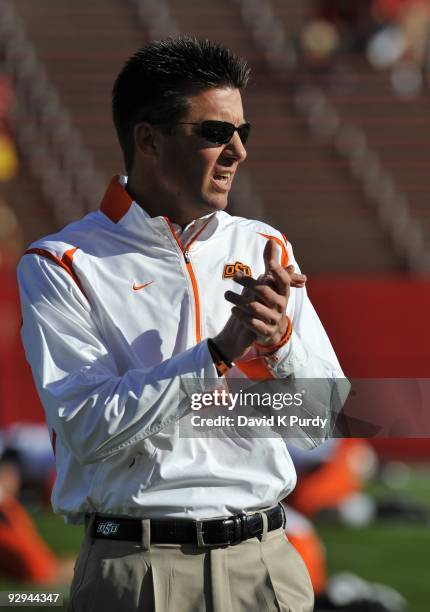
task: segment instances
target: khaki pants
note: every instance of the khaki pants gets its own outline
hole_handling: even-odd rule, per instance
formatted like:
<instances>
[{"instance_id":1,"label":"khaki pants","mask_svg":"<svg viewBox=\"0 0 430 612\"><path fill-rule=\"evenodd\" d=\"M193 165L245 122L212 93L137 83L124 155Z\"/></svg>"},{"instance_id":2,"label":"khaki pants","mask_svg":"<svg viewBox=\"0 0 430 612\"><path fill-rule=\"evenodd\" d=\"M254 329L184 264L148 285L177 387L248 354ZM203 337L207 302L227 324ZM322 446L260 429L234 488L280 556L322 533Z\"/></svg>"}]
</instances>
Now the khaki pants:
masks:
<instances>
[{"instance_id":1,"label":"khaki pants","mask_svg":"<svg viewBox=\"0 0 430 612\"><path fill-rule=\"evenodd\" d=\"M313 591L307 570L301 558L292 545L286 540L283 528L266 533L260 538L252 538L238 545L215 548L200 548L194 545L166 544L149 545L150 521L144 520L142 543L93 539L89 535L90 523L76 565L71 589L70 612L252 612L309 612L313 610Z\"/></svg>"}]
</instances>

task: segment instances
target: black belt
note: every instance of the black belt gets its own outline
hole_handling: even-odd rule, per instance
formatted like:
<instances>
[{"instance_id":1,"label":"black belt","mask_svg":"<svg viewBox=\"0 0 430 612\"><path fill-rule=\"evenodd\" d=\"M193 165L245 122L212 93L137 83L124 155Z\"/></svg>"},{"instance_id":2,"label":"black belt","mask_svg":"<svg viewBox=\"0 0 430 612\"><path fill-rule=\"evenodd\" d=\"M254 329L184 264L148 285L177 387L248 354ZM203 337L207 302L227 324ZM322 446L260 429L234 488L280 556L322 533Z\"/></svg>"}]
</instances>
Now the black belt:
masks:
<instances>
[{"instance_id":1,"label":"black belt","mask_svg":"<svg viewBox=\"0 0 430 612\"><path fill-rule=\"evenodd\" d=\"M262 535L263 531L263 520L260 513L252 514L237 514L224 519L211 519L198 521L183 519L164 519L150 520L150 540L152 544L172 543L183 544L193 544L199 546L221 546L237 544L247 539ZM92 538L142 542L142 522L138 519L121 518L96 515L92 527ZM262 512L267 516L268 524L268 532L283 527L284 512L280 504Z\"/></svg>"}]
</instances>

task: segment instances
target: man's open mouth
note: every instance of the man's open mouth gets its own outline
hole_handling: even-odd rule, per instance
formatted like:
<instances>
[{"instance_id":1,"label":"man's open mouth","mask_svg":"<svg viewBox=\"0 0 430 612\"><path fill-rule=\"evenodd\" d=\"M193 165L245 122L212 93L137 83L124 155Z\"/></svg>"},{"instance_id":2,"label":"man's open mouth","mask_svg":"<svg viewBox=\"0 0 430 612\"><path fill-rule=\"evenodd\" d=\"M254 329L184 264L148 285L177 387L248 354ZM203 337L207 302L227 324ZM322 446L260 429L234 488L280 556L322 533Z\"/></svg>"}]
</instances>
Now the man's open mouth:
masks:
<instances>
[{"instance_id":1,"label":"man's open mouth","mask_svg":"<svg viewBox=\"0 0 430 612\"><path fill-rule=\"evenodd\" d=\"M218 181L225 183L226 183L229 181L230 175L226 174L215 174L214 177L215 180Z\"/></svg>"},{"instance_id":2,"label":"man's open mouth","mask_svg":"<svg viewBox=\"0 0 430 612\"><path fill-rule=\"evenodd\" d=\"M223 192L227 191L230 189L233 177L232 173L226 172L215 172L213 176L211 177L213 185L219 190Z\"/></svg>"}]
</instances>

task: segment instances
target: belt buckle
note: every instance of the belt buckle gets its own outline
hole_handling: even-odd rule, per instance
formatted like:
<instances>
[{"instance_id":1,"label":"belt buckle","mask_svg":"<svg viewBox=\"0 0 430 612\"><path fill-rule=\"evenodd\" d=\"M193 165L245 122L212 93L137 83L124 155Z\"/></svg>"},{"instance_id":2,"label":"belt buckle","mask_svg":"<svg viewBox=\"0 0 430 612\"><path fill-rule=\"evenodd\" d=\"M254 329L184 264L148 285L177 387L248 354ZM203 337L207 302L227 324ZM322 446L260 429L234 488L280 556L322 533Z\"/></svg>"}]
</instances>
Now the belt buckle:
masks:
<instances>
[{"instance_id":1,"label":"belt buckle","mask_svg":"<svg viewBox=\"0 0 430 612\"><path fill-rule=\"evenodd\" d=\"M223 546L229 545L230 544L230 540L225 541L221 542L207 543L204 540L203 527L203 523L204 521L197 520L196 522L197 542L197 546L200 547Z\"/></svg>"},{"instance_id":2,"label":"belt buckle","mask_svg":"<svg viewBox=\"0 0 430 612\"><path fill-rule=\"evenodd\" d=\"M203 536L203 528L202 530L203 522L201 521L196 521L197 541L197 546L199 547L206 546Z\"/></svg>"},{"instance_id":3,"label":"belt buckle","mask_svg":"<svg viewBox=\"0 0 430 612\"><path fill-rule=\"evenodd\" d=\"M234 540L231 541L231 545L238 544L247 539L246 535L246 516L243 512L242 514L232 516L233 526Z\"/></svg>"}]
</instances>

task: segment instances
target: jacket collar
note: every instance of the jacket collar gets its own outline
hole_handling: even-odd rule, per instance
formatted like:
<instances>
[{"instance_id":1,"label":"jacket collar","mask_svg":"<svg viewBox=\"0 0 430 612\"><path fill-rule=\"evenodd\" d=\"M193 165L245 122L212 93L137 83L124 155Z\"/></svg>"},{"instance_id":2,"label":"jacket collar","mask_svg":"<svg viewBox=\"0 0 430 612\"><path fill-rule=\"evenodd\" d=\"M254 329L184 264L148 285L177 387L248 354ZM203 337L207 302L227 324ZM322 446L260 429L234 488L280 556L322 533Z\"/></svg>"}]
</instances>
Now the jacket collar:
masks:
<instances>
[{"instance_id":1,"label":"jacket collar","mask_svg":"<svg viewBox=\"0 0 430 612\"><path fill-rule=\"evenodd\" d=\"M117 175L112 178L100 205L100 211L110 219L114 223L118 223L127 213L134 202L126 190L125 187L127 181L126 177Z\"/></svg>"},{"instance_id":2,"label":"jacket collar","mask_svg":"<svg viewBox=\"0 0 430 612\"><path fill-rule=\"evenodd\" d=\"M115 224L122 222L121 225L125 224L127 228L136 230L142 222L150 223L153 229L156 229L164 233L167 227L164 217L152 217L138 204L134 201L125 189L127 182L127 176L117 175L111 179L100 206L100 211ZM180 227L175 224L171 224L181 240L199 231L207 222L212 217L217 218L218 213L212 213L192 222L182 231ZM218 224L214 224L210 223L213 232Z\"/></svg>"}]
</instances>

